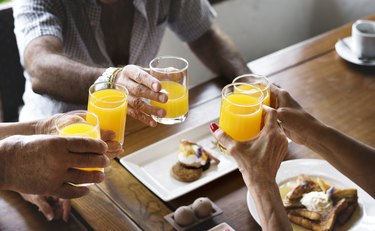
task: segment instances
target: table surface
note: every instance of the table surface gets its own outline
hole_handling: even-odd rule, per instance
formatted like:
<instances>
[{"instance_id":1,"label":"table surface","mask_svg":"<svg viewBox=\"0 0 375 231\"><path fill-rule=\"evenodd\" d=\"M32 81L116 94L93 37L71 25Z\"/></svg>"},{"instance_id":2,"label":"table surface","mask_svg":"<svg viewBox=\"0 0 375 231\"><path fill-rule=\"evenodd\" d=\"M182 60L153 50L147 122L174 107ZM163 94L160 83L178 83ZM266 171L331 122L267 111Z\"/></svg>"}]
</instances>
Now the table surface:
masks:
<instances>
[{"instance_id":1,"label":"table surface","mask_svg":"<svg viewBox=\"0 0 375 231\"><path fill-rule=\"evenodd\" d=\"M207 196L223 210L223 214L204 224L199 230L203 230L225 221L236 230L260 230L259 226L254 220L248 210L246 203L246 195L247 191L240 174L237 170L222 177L170 202L164 202L141 183L120 164L118 160L113 160L110 167L106 171L106 178L103 183L92 186L90 194L82 198L72 200L73 211L68 224L61 221L47 222L34 206L23 201L18 194L7 191L0 191L0 230L163 230L173 230L173 228L163 217L182 205L189 205L198 197ZM248 64L254 73L265 75L273 82L288 90L292 95L304 108L318 119L371 146L375 146L375 107L369 104L375 97L375 68L353 65L341 59L335 51L334 46L338 39L350 36L351 23L341 27L256 60ZM208 120L217 118L219 114L221 89L226 84L221 78L217 78L191 89L190 94L190 109L188 118L183 124L168 126L160 125L155 128L149 128L130 118L128 120L124 156L162 139ZM288 159L303 158L320 158L317 154L306 148L290 142ZM367 18L375 21L375 14Z\"/></svg>"}]
</instances>

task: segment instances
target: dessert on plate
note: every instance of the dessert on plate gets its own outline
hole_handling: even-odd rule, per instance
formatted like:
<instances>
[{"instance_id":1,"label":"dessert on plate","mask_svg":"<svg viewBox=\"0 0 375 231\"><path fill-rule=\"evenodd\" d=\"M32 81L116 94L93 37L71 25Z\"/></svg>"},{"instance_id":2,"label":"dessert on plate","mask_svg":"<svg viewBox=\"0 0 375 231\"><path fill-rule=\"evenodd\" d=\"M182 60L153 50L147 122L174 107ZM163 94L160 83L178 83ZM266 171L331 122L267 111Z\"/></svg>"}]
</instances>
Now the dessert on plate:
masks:
<instances>
[{"instance_id":1,"label":"dessert on plate","mask_svg":"<svg viewBox=\"0 0 375 231\"><path fill-rule=\"evenodd\" d=\"M309 230L319 230L326 231L333 230L336 225L343 225L348 221L354 212L358 205L357 189L339 189L329 184L321 178L314 179L303 174L298 176L297 181L288 183L295 183L295 186L288 192L283 200L284 207L286 208L288 215L290 221Z\"/></svg>"},{"instance_id":2,"label":"dessert on plate","mask_svg":"<svg viewBox=\"0 0 375 231\"><path fill-rule=\"evenodd\" d=\"M191 182L196 180L200 178L204 170L208 170L212 163L217 165L220 161L213 156L200 145L194 142L183 139L180 142L178 156L178 162L173 165L170 171L171 175L176 179L185 182Z\"/></svg>"}]
</instances>

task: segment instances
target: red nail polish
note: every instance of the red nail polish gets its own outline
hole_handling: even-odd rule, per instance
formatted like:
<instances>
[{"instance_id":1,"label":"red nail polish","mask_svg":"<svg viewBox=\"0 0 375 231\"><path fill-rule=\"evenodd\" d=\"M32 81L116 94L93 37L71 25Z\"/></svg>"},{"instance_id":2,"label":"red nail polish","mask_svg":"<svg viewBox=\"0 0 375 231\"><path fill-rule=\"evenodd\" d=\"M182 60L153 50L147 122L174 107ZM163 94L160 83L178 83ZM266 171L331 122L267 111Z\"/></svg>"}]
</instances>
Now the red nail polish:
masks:
<instances>
[{"instance_id":1,"label":"red nail polish","mask_svg":"<svg viewBox=\"0 0 375 231\"><path fill-rule=\"evenodd\" d=\"M213 133L214 132L219 128L217 124L215 123L211 123L210 125L210 129Z\"/></svg>"}]
</instances>

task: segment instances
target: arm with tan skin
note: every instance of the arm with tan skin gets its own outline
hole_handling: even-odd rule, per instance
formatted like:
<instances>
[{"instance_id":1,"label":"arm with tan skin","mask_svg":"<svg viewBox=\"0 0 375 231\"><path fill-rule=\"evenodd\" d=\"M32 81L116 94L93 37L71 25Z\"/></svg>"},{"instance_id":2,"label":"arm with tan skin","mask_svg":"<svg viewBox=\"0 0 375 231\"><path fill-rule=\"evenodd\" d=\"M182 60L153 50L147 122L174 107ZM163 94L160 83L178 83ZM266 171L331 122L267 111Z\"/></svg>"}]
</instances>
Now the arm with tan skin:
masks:
<instances>
[{"instance_id":1,"label":"arm with tan skin","mask_svg":"<svg viewBox=\"0 0 375 231\"><path fill-rule=\"evenodd\" d=\"M237 76L251 72L242 58L240 54L229 37L222 32L215 24L211 28L195 41L188 43L190 48L197 56L209 69L215 73L223 76L231 81Z\"/></svg>"},{"instance_id":2,"label":"arm with tan skin","mask_svg":"<svg viewBox=\"0 0 375 231\"><path fill-rule=\"evenodd\" d=\"M271 86L271 105L277 109L278 118L281 122L283 128L288 137L297 143L305 145L320 155L329 162L336 168L355 182L371 195L375 198L375 181L369 179L375 179L375 173L374 167L375 163L375 149L352 138L333 128L326 125L319 121L309 114L292 98L288 92L275 86Z\"/></svg>"},{"instance_id":3,"label":"arm with tan skin","mask_svg":"<svg viewBox=\"0 0 375 231\"><path fill-rule=\"evenodd\" d=\"M40 94L46 94L63 101L73 103L87 103L87 98L89 86L106 70L102 68L88 66L73 60L63 55L63 43L59 38L52 36L42 36L31 41L26 48L24 54L24 58L25 68L30 75L33 91ZM162 102L167 102L167 96L163 93L158 93L161 89L161 85L159 81L140 68L134 65L128 65L117 75L117 81L123 84L128 88L130 95L128 98L129 103L128 114L133 117L151 126L156 126L156 122L148 115L153 114L160 116L165 115L165 111L149 105L142 101L142 97Z\"/></svg>"},{"instance_id":4,"label":"arm with tan skin","mask_svg":"<svg viewBox=\"0 0 375 231\"><path fill-rule=\"evenodd\" d=\"M278 186L275 180L277 171L286 155L288 146L287 141L277 122L275 109L265 109L265 125L257 137L245 142L236 142L223 131L217 128L216 124L211 125L211 129L215 137L221 144L227 148L228 153L233 156L237 163L245 183L254 200L260 219L262 230L292 230L285 210L281 199Z\"/></svg>"}]
</instances>

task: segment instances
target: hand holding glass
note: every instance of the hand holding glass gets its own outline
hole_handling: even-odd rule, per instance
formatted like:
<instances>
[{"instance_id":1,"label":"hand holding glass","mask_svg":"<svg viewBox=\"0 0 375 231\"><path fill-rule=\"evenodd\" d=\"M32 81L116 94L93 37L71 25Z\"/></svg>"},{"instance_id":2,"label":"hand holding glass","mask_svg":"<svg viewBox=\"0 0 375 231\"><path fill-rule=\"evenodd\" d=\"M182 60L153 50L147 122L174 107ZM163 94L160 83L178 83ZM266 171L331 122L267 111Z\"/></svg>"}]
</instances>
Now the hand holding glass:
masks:
<instances>
[{"instance_id":1,"label":"hand holding glass","mask_svg":"<svg viewBox=\"0 0 375 231\"><path fill-rule=\"evenodd\" d=\"M100 122L100 128L104 130L110 130L114 131L116 135L115 140L123 145L125 132L126 116L128 103L127 101L128 91L125 86L116 83L100 82L92 85L89 89L89 94L88 111L95 113L98 117Z\"/></svg>"},{"instance_id":2,"label":"hand holding glass","mask_svg":"<svg viewBox=\"0 0 375 231\"><path fill-rule=\"evenodd\" d=\"M162 89L161 91L168 95L168 100L166 103L162 103L154 101L151 101L151 104L158 107L166 110L166 116L162 118L152 115L152 118L159 123L164 124L174 124L183 122L187 117L189 105L188 100L188 93L187 74L188 62L184 59L179 57L167 56L163 56L153 59L150 63L150 74L156 78L161 81Z\"/></svg>"},{"instance_id":3,"label":"hand holding glass","mask_svg":"<svg viewBox=\"0 0 375 231\"><path fill-rule=\"evenodd\" d=\"M262 90L253 85L245 83L233 83L224 87L222 91L222 100L221 105L219 126L230 136L237 141L246 141L256 136L259 132L261 127L262 113L262 105L264 97ZM248 89L245 91L240 91L237 89Z\"/></svg>"},{"instance_id":4,"label":"hand holding glass","mask_svg":"<svg viewBox=\"0 0 375 231\"><path fill-rule=\"evenodd\" d=\"M250 84L259 88L263 91L264 99L264 100L263 104L269 106L270 106L270 87L271 83L268 79L267 77L261 75L251 74L247 74L236 77L233 81L233 83L246 83ZM250 87L251 89L251 86L238 86L241 87L237 90L245 90L245 91Z\"/></svg>"},{"instance_id":5,"label":"hand holding glass","mask_svg":"<svg viewBox=\"0 0 375 231\"><path fill-rule=\"evenodd\" d=\"M87 111L81 110L73 111L64 114L55 121L55 126L60 136L71 136L88 137L93 138L100 139L100 134L99 121L97 116L93 113ZM78 168L85 171L100 171L104 172L104 168ZM92 182L87 184L80 184L75 186L85 186L92 185Z\"/></svg>"}]
</instances>

